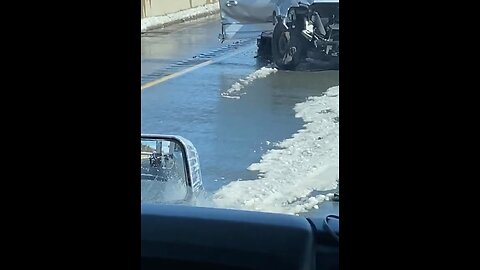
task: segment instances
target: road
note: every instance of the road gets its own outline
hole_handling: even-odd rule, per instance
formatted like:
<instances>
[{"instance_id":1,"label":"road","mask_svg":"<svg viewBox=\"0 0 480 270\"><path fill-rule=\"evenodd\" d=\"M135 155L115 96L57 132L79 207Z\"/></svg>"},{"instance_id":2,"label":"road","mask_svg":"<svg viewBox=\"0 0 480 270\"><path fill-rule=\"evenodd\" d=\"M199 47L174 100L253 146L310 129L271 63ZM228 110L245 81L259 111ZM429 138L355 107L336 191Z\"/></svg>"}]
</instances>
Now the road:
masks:
<instances>
[{"instance_id":1,"label":"road","mask_svg":"<svg viewBox=\"0 0 480 270\"><path fill-rule=\"evenodd\" d=\"M303 119L295 117L294 106L312 96L321 96L328 88L338 85L338 71L304 72L275 71L270 68L264 70L269 76L250 80L246 77L270 64L256 57L256 47L255 40L229 41L222 44L217 39L220 28L219 19L207 19L169 27L146 34L142 36L142 54L141 127L142 133L155 133L180 135L192 141L199 153L204 185L206 190L213 193L232 181L257 178L257 172L246 169L253 163L259 162L267 150L274 148L277 143L289 138L304 126ZM240 90L236 92L235 84L242 86Z\"/></svg>"}]
</instances>

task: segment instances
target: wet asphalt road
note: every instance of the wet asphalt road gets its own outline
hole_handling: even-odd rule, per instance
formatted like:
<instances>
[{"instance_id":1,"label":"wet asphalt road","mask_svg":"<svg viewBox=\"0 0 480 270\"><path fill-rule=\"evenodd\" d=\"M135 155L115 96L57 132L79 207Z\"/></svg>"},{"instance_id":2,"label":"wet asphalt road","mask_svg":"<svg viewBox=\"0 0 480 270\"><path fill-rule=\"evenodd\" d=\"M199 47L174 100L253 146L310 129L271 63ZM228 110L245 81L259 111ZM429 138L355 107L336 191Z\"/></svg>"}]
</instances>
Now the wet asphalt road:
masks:
<instances>
[{"instance_id":1,"label":"wet asphalt road","mask_svg":"<svg viewBox=\"0 0 480 270\"><path fill-rule=\"evenodd\" d=\"M239 99L222 98L221 93L228 89L236 82L262 67L269 64L256 58L256 47L255 40L246 41L234 48L221 50L233 41L222 44L216 39L220 31L220 21L216 18L173 26L142 35L142 79L151 74L150 81L170 73L181 71L201 62L190 61L204 57L200 54L211 54L206 60L217 59L224 55L223 60L209 64L182 75L141 90L141 133L155 133L180 135L192 141L199 153L205 190L212 192L231 181L239 179L256 179L256 173L246 169L251 164L259 161L261 157L272 145L266 142L280 142L292 136L305 123L300 119L295 117L294 104L305 101L308 96L319 96L330 87L338 85L338 71L305 72L279 71L265 78L257 79L243 89L244 95ZM227 57L232 51L238 54Z\"/></svg>"}]
</instances>

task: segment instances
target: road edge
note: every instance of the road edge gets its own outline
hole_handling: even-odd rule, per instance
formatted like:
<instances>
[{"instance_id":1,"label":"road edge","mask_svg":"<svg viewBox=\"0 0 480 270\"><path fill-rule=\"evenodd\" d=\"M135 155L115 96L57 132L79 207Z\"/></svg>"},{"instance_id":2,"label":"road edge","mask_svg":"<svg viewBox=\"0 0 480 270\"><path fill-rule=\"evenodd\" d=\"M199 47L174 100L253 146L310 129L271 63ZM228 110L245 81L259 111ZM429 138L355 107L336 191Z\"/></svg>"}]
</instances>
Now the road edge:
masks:
<instances>
[{"instance_id":1,"label":"road edge","mask_svg":"<svg viewBox=\"0 0 480 270\"><path fill-rule=\"evenodd\" d=\"M175 24L189 21L214 15L220 13L219 2L188 9L182 10L177 12L164 15L144 18L141 19L141 33L145 32L149 30L166 27Z\"/></svg>"}]
</instances>

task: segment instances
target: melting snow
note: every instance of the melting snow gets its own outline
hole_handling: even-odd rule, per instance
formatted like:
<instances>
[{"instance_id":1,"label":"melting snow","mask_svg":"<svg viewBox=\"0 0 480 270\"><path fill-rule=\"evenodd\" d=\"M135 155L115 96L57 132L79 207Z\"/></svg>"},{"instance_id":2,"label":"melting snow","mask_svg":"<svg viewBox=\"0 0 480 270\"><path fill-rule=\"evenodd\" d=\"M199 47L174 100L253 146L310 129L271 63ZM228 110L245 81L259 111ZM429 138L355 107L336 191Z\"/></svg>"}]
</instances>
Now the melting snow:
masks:
<instances>
[{"instance_id":1,"label":"melting snow","mask_svg":"<svg viewBox=\"0 0 480 270\"><path fill-rule=\"evenodd\" d=\"M306 123L303 128L291 137L275 146L279 149L273 149L264 154L260 162L252 164L248 169L259 171L259 179L253 180L234 181L219 189L213 196L213 201L217 207L294 214L307 211L312 208L317 208L319 203L329 199L329 195L310 195L316 191L330 190L336 188L339 171L339 121L339 86L328 89L324 95L319 97L310 97L304 102L295 105L296 116L303 119ZM267 75L275 71L265 69L260 74ZM246 82L261 75L257 74L246 78Z\"/></svg>"},{"instance_id":2,"label":"melting snow","mask_svg":"<svg viewBox=\"0 0 480 270\"><path fill-rule=\"evenodd\" d=\"M239 99L241 95L246 94L240 92L243 88L251 83L255 80L259 78L264 78L271 74L278 72L276 68L267 67L263 67L248 75L248 76L243 79L241 79L237 82L236 82L227 90L222 93L221 92L222 97L235 99Z\"/></svg>"}]
</instances>

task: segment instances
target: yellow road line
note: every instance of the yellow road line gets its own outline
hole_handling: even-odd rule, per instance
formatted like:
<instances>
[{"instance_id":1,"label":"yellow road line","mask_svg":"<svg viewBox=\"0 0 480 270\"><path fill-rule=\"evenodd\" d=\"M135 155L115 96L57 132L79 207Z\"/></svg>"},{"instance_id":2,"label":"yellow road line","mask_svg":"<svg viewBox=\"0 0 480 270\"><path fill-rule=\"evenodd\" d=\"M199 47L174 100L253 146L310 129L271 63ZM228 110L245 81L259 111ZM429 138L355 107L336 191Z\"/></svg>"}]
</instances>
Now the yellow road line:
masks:
<instances>
[{"instance_id":1,"label":"yellow road line","mask_svg":"<svg viewBox=\"0 0 480 270\"><path fill-rule=\"evenodd\" d=\"M248 49L252 46L247 46L246 48L237 50L238 51L223 56L213 60L209 60L205 62L196 65L182 70L172 74L165 76L153 81L147 83L141 86L141 90L148 88L166 81L172 79L190 72L202 67L209 65L213 63L218 62L238 54Z\"/></svg>"}]
</instances>

